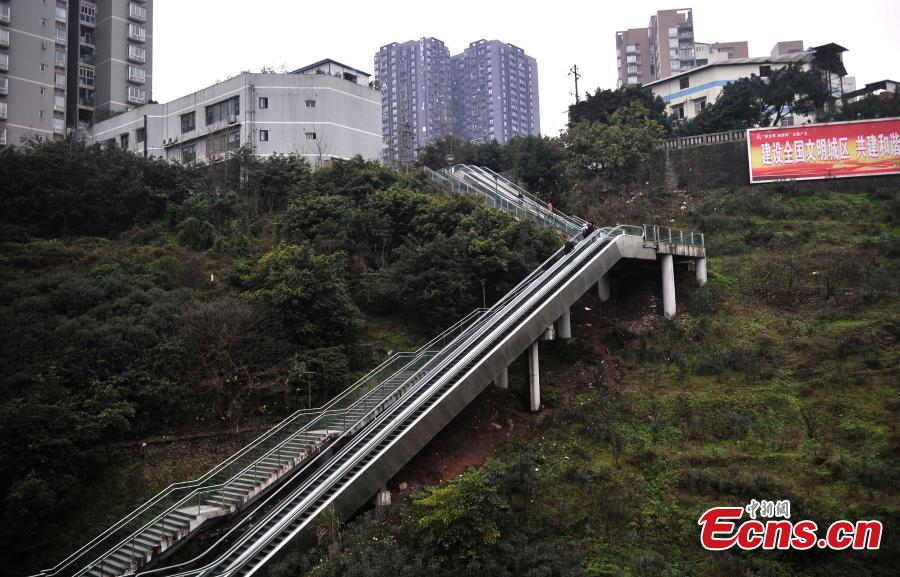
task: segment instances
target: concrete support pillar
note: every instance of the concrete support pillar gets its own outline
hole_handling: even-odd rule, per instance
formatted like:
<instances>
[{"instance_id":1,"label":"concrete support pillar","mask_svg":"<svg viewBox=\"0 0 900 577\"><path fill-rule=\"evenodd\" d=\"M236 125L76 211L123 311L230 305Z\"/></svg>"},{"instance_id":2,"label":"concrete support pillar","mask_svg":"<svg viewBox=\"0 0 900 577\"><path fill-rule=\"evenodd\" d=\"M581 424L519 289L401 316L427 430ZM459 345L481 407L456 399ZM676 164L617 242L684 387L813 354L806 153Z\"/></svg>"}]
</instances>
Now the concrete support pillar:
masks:
<instances>
[{"instance_id":1,"label":"concrete support pillar","mask_svg":"<svg viewBox=\"0 0 900 577\"><path fill-rule=\"evenodd\" d=\"M671 319L675 317L676 311L675 286L674 281L674 269L673 256L670 254L662 255L662 274L663 296L664 313L666 318Z\"/></svg>"},{"instance_id":2,"label":"concrete support pillar","mask_svg":"<svg viewBox=\"0 0 900 577\"><path fill-rule=\"evenodd\" d=\"M604 273L598 282L598 294L600 302L607 302L610 298L611 293L610 288L609 273Z\"/></svg>"},{"instance_id":3,"label":"concrete support pillar","mask_svg":"<svg viewBox=\"0 0 900 577\"><path fill-rule=\"evenodd\" d=\"M558 337L562 339L568 339L572 337L571 328L571 319L570 310L567 309L563 314L557 321L557 329Z\"/></svg>"},{"instance_id":4,"label":"concrete support pillar","mask_svg":"<svg viewBox=\"0 0 900 577\"><path fill-rule=\"evenodd\" d=\"M698 282L700 286L704 286L707 282L707 274L706 257L697 259L695 265L696 273L696 277Z\"/></svg>"},{"instance_id":5,"label":"concrete support pillar","mask_svg":"<svg viewBox=\"0 0 900 577\"><path fill-rule=\"evenodd\" d=\"M536 341L528 348L529 372L530 408L531 411L538 411L540 407L540 393L539 370L539 360L538 341Z\"/></svg>"},{"instance_id":6,"label":"concrete support pillar","mask_svg":"<svg viewBox=\"0 0 900 577\"><path fill-rule=\"evenodd\" d=\"M380 507L387 506L391 506L391 494L389 490L384 485L376 494L374 498L374 504Z\"/></svg>"},{"instance_id":7,"label":"concrete support pillar","mask_svg":"<svg viewBox=\"0 0 900 577\"><path fill-rule=\"evenodd\" d=\"M508 389L508 368L504 368L494 379L495 386L500 389Z\"/></svg>"}]
</instances>

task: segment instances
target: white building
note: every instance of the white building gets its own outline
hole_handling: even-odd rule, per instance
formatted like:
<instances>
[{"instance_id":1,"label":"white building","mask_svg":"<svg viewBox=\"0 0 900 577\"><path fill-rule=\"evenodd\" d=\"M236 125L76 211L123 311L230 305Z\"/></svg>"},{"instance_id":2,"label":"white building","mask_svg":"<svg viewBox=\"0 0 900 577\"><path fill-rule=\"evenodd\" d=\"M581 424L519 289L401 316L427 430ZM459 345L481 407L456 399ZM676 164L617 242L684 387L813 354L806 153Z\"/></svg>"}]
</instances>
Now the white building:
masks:
<instances>
[{"instance_id":1,"label":"white building","mask_svg":"<svg viewBox=\"0 0 900 577\"><path fill-rule=\"evenodd\" d=\"M368 160L380 160L382 153L381 117L381 92L369 86L367 74L332 61L326 60L288 74L254 73L247 72L166 104L149 104L95 124L85 136L87 142L119 146L137 153L183 162L213 161L246 145L257 156L267 156L278 153L303 155L313 166L319 166L334 158L349 158L358 154Z\"/></svg>"},{"instance_id":2,"label":"white building","mask_svg":"<svg viewBox=\"0 0 900 577\"><path fill-rule=\"evenodd\" d=\"M691 119L707 106L714 103L726 85L739 79L754 75L764 78L770 76L771 71L785 67L792 63L801 65L805 69L815 69L820 71L835 98L841 98L840 84L846 73L842 63L841 54L845 49L831 44L803 51L767 57L739 58L722 60L646 84L649 89L666 103L668 113L678 119ZM804 122L806 118L786 119L795 123Z\"/></svg>"}]
</instances>

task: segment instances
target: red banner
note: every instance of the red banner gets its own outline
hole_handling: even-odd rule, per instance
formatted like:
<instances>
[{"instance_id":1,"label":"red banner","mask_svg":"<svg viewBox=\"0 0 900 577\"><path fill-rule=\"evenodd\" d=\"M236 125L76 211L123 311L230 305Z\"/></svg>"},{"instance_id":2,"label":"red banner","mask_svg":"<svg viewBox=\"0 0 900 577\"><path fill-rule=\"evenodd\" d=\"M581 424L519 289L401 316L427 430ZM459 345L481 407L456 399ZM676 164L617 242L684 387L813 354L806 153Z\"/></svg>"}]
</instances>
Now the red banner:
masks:
<instances>
[{"instance_id":1,"label":"red banner","mask_svg":"<svg viewBox=\"0 0 900 577\"><path fill-rule=\"evenodd\" d=\"M900 118L886 119L751 129L747 132L747 141L751 183L785 180L803 180L896 174L900 174Z\"/></svg>"}]
</instances>

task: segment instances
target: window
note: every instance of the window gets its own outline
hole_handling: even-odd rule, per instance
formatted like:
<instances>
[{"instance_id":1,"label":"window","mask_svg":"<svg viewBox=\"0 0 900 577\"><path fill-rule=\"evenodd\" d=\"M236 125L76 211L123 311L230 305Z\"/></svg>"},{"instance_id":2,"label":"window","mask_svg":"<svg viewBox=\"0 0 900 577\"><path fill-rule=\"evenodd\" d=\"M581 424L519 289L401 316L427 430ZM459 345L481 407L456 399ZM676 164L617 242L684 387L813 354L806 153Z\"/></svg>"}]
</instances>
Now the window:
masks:
<instances>
[{"instance_id":1,"label":"window","mask_svg":"<svg viewBox=\"0 0 900 577\"><path fill-rule=\"evenodd\" d=\"M40 87L39 90L40 95L43 96L46 94L46 88L44 87Z\"/></svg>"},{"instance_id":2,"label":"window","mask_svg":"<svg viewBox=\"0 0 900 577\"><path fill-rule=\"evenodd\" d=\"M4 94L4 95L8 93L8 79L5 77L0 77L0 94Z\"/></svg>"},{"instance_id":3,"label":"window","mask_svg":"<svg viewBox=\"0 0 900 577\"><path fill-rule=\"evenodd\" d=\"M307 140L316 140L317 136L315 132L307 132L306 131L305 136Z\"/></svg>"},{"instance_id":4,"label":"window","mask_svg":"<svg viewBox=\"0 0 900 577\"><path fill-rule=\"evenodd\" d=\"M7 118L8 110L8 103L4 101L0 101L0 119L5 119Z\"/></svg>"},{"instance_id":5,"label":"window","mask_svg":"<svg viewBox=\"0 0 900 577\"><path fill-rule=\"evenodd\" d=\"M128 86L128 102L136 104L144 104L146 101L146 94L145 90L134 86Z\"/></svg>"},{"instance_id":6,"label":"window","mask_svg":"<svg viewBox=\"0 0 900 577\"><path fill-rule=\"evenodd\" d=\"M702 97L704 98L697 99L693 101L695 114L699 114L701 111L707 107L707 97Z\"/></svg>"},{"instance_id":7,"label":"window","mask_svg":"<svg viewBox=\"0 0 900 577\"><path fill-rule=\"evenodd\" d=\"M679 42L677 36L676 38L670 38L669 41L669 48L678 48L679 44Z\"/></svg>"},{"instance_id":8,"label":"window","mask_svg":"<svg viewBox=\"0 0 900 577\"><path fill-rule=\"evenodd\" d=\"M55 86L62 88L66 87L66 74L58 72L55 75Z\"/></svg>"},{"instance_id":9,"label":"window","mask_svg":"<svg viewBox=\"0 0 900 577\"><path fill-rule=\"evenodd\" d=\"M685 76L679 79L679 85L680 89L685 89L689 87L689 76Z\"/></svg>"},{"instance_id":10,"label":"window","mask_svg":"<svg viewBox=\"0 0 900 577\"><path fill-rule=\"evenodd\" d=\"M232 151L240 149L240 133L238 129L228 132L225 136L225 145L227 151Z\"/></svg>"},{"instance_id":11,"label":"window","mask_svg":"<svg viewBox=\"0 0 900 577\"><path fill-rule=\"evenodd\" d=\"M268 98L266 97L260 97L259 100L259 108L262 109L267 109L268 107Z\"/></svg>"},{"instance_id":12,"label":"window","mask_svg":"<svg viewBox=\"0 0 900 577\"><path fill-rule=\"evenodd\" d=\"M183 145L181 148L181 162L186 164L196 161L196 145L191 144L189 145Z\"/></svg>"},{"instance_id":13,"label":"window","mask_svg":"<svg viewBox=\"0 0 900 577\"><path fill-rule=\"evenodd\" d=\"M9 4L5 3L0 3L0 22L10 23L10 8Z\"/></svg>"},{"instance_id":14,"label":"window","mask_svg":"<svg viewBox=\"0 0 900 577\"><path fill-rule=\"evenodd\" d=\"M56 27L56 42L62 44L66 44L67 34L66 29L63 27Z\"/></svg>"},{"instance_id":15,"label":"window","mask_svg":"<svg viewBox=\"0 0 900 577\"><path fill-rule=\"evenodd\" d=\"M65 97L62 95L54 95L54 110L59 111L65 111Z\"/></svg>"},{"instance_id":16,"label":"window","mask_svg":"<svg viewBox=\"0 0 900 577\"><path fill-rule=\"evenodd\" d=\"M195 122L196 114L194 111L181 115L181 133L183 134L195 130L196 126Z\"/></svg>"},{"instance_id":17,"label":"window","mask_svg":"<svg viewBox=\"0 0 900 577\"><path fill-rule=\"evenodd\" d=\"M56 18L58 21L65 22L67 18L66 8L62 6L56 6Z\"/></svg>"},{"instance_id":18,"label":"window","mask_svg":"<svg viewBox=\"0 0 900 577\"><path fill-rule=\"evenodd\" d=\"M8 47L10 44L10 35L9 30L5 29L0 29L0 46Z\"/></svg>"},{"instance_id":19,"label":"window","mask_svg":"<svg viewBox=\"0 0 900 577\"><path fill-rule=\"evenodd\" d=\"M134 62L143 63L146 61L146 49L137 45L129 44L128 49L128 59Z\"/></svg>"},{"instance_id":20,"label":"window","mask_svg":"<svg viewBox=\"0 0 900 577\"><path fill-rule=\"evenodd\" d=\"M8 71L9 67L9 54L5 53L0 53L0 71Z\"/></svg>"},{"instance_id":21,"label":"window","mask_svg":"<svg viewBox=\"0 0 900 577\"><path fill-rule=\"evenodd\" d=\"M685 105L681 104L671 106L672 116L677 119L680 120L685 118L684 106Z\"/></svg>"},{"instance_id":22,"label":"window","mask_svg":"<svg viewBox=\"0 0 900 577\"><path fill-rule=\"evenodd\" d=\"M142 127L135 130L135 139L136 143L144 143L146 140L146 129Z\"/></svg>"},{"instance_id":23,"label":"window","mask_svg":"<svg viewBox=\"0 0 900 577\"><path fill-rule=\"evenodd\" d=\"M312 100L308 99L304 101L307 108L312 108L316 107L316 100Z\"/></svg>"},{"instance_id":24,"label":"window","mask_svg":"<svg viewBox=\"0 0 900 577\"><path fill-rule=\"evenodd\" d=\"M771 74L771 67L769 66L760 66L760 76L763 77L769 77Z\"/></svg>"},{"instance_id":25,"label":"window","mask_svg":"<svg viewBox=\"0 0 900 577\"><path fill-rule=\"evenodd\" d=\"M139 42L144 42L146 39L146 29L136 24L129 24L128 31L129 38L130 38Z\"/></svg>"},{"instance_id":26,"label":"window","mask_svg":"<svg viewBox=\"0 0 900 577\"><path fill-rule=\"evenodd\" d=\"M64 49L56 49L55 54L55 65L61 67L65 67L66 61L66 54Z\"/></svg>"},{"instance_id":27,"label":"window","mask_svg":"<svg viewBox=\"0 0 900 577\"><path fill-rule=\"evenodd\" d=\"M146 80L146 73L144 69L137 67L129 65L128 68L128 80L132 82L140 83L144 83Z\"/></svg>"},{"instance_id":28,"label":"window","mask_svg":"<svg viewBox=\"0 0 900 577\"><path fill-rule=\"evenodd\" d=\"M143 22L146 20L147 13L146 8L137 5L133 3L129 3L129 17L136 20Z\"/></svg>"},{"instance_id":29,"label":"window","mask_svg":"<svg viewBox=\"0 0 900 577\"><path fill-rule=\"evenodd\" d=\"M239 97L237 96L229 99L206 107L205 111L206 121L206 125L208 125L225 120L230 117L236 117L240 114L239 103Z\"/></svg>"},{"instance_id":30,"label":"window","mask_svg":"<svg viewBox=\"0 0 900 577\"><path fill-rule=\"evenodd\" d=\"M5 127L1 128L0 129L0 145L6 145L7 143L7 130Z\"/></svg>"},{"instance_id":31,"label":"window","mask_svg":"<svg viewBox=\"0 0 900 577\"><path fill-rule=\"evenodd\" d=\"M129 147L129 136L128 132L120 135L119 139L119 143L120 147L124 150L127 150Z\"/></svg>"},{"instance_id":32,"label":"window","mask_svg":"<svg viewBox=\"0 0 900 577\"><path fill-rule=\"evenodd\" d=\"M81 21L90 24L94 24L96 20L95 10L96 11L94 6L89 5L82 3L80 6L80 12L79 17Z\"/></svg>"},{"instance_id":33,"label":"window","mask_svg":"<svg viewBox=\"0 0 900 577\"><path fill-rule=\"evenodd\" d=\"M259 141L265 142L269 140L269 131L267 130L259 130L259 134L258 137Z\"/></svg>"}]
</instances>

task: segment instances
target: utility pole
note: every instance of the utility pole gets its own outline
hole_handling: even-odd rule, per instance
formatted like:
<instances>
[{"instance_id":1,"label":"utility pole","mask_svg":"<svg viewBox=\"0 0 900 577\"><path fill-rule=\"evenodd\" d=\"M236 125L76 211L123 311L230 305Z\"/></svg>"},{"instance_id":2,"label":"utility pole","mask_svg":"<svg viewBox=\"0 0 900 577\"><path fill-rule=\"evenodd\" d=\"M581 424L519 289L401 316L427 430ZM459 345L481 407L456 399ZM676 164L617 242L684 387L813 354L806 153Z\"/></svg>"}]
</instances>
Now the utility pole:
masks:
<instances>
[{"instance_id":1,"label":"utility pole","mask_svg":"<svg viewBox=\"0 0 900 577\"><path fill-rule=\"evenodd\" d=\"M574 77L575 89L575 95L576 103L580 102L580 97L578 87L578 81L581 77L578 71L577 64L576 64L569 70L569 75Z\"/></svg>"}]
</instances>

